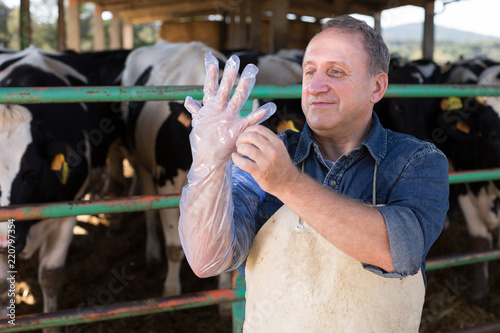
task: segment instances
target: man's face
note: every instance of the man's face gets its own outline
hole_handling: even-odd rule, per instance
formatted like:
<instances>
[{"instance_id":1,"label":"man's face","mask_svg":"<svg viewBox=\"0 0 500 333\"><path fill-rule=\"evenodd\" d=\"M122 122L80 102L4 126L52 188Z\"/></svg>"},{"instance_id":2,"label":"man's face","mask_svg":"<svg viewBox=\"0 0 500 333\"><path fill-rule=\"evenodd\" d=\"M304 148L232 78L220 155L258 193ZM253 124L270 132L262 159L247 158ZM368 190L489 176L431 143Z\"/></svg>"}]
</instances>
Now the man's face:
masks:
<instances>
[{"instance_id":1,"label":"man's face","mask_svg":"<svg viewBox=\"0 0 500 333\"><path fill-rule=\"evenodd\" d=\"M341 137L365 128L370 123L373 104L373 93L376 89L376 80L368 74L368 55L364 45L364 37L359 33L346 33L330 28L316 35L310 42L305 53L303 65L302 107L309 125L318 135Z\"/></svg>"}]
</instances>

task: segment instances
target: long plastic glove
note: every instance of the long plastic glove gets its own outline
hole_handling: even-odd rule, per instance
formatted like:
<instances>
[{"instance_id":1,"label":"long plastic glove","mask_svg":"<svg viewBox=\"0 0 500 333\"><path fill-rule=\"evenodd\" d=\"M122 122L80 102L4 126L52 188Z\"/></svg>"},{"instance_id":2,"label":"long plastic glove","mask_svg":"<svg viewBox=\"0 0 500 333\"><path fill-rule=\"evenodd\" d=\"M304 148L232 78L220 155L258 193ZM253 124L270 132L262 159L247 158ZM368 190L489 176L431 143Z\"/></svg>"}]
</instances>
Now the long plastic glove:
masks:
<instances>
[{"instance_id":1,"label":"long plastic glove","mask_svg":"<svg viewBox=\"0 0 500 333\"><path fill-rule=\"evenodd\" d=\"M245 253L250 249L240 249L238 239L246 235L235 235L232 224L234 208L231 192L231 178L230 157L235 148L236 139L248 127L259 123L270 117L277 109L273 103L269 103L254 111L244 119L238 114L253 88L258 70L255 65L247 65L242 74L234 94L230 99L230 94L238 73L240 59L233 55L226 63L224 74L219 87L218 82L218 60L209 52L205 59L206 74L204 88L203 106L191 97L186 97L185 106L193 116L190 140L193 157L193 163L188 175L188 184L183 189L180 204L181 215L179 223L179 231L182 245L188 262L195 273L200 277L207 277L220 274L227 270L235 269L245 258L238 258L239 254Z\"/></svg>"}]
</instances>

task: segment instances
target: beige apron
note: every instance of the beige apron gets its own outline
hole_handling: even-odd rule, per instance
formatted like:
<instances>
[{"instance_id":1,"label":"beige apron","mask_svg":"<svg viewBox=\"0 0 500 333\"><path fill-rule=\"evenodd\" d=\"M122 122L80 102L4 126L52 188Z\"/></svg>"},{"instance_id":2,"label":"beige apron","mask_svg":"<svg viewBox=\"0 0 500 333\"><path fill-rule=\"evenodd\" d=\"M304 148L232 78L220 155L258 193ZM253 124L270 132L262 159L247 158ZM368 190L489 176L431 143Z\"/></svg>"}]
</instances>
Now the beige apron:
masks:
<instances>
[{"instance_id":1,"label":"beige apron","mask_svg":"<svg viewBox=\"0 0 500 333\"><path fill-rule=\"evenodd\" d=\"M268 332L356 332L418 332L424 300L425 290L422 273L402 278L384 278L364 269L360 262L345 254L331 244L287 207L283 206L266 222L255 238L246 263L246 316L243 329L244 333L257 332L261 333Z\"/></svg>"}]
</instances>

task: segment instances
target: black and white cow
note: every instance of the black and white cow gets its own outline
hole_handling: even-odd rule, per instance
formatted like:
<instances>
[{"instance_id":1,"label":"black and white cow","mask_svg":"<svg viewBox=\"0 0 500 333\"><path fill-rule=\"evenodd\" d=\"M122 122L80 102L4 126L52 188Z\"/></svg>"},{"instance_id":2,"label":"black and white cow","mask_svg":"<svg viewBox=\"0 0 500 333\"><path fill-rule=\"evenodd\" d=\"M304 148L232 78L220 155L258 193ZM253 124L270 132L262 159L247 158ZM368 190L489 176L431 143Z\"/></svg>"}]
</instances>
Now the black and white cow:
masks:
<instances>
[{"instance_id":1,"label":"black and white cow","mask_svg":"<svg viewBox=\"0 0 500 333\"><path fill-rule=\"evenodd\" d=\"M393 130L413 135L421 139L435 143L448 157L451 171L469 171L500 167L500 119L493 109L479 103L473 98L463 98L451 97L442 99L428 98L385 98L376 105L376 110L384 126ZM450 216L455 208L460 208L463 213L472 242L472 249L483 250L490 248L492 240L491 230L499 226L499 199L498 182L469 183L450 186ZM389 83L417 84L424 83L437 83L422 76L421 64L399 60L390 64ZM463 68L454 65L455 74L447 73L441 80L456 83L476 83L485 62L476 59L466 66L464 61L460 62ZM471 296L471 301L482 306L486 304L488 293L487 263L475 265L474 280ZM432 70L427 73L435 73L430 77L440 77Z\"/></svg>"},{"instance_id":2,"label":"black and white cow","mask_svg":"<svg viewBox=\"0 0 500 333\"><path fill-rule=\"evenodd\" d=\"M480 75L478 79L478 85L500 85L500 65L496 65L488 68L483 71ZM500 96L489 96L480 98L481 103L488 105L495 109L500 116Z\"/></svg>"},{"instance_id":3,"label":"black and white cow","mask_svg":"<svg viewBox=\"0 0 500 333\"><path fill-rule=\"evenodd\" d=\"M484 57L478 57L471 59L461 59L445 66L446 68L443 73L441 81L442 83L453 84L474 84L478 83L479 77L483 71L492 66L498 65L498 62L488 58Z\"/></svg>"},{"instance_id":4,"label":"black and white cow","mask_svg":"<svg viewBox=\"0 0 500 333\"><path fill-rule=\"evenodd\" d=\"M141 183L143 195L172 194L180 194L182 188L187 182L187 174L192 162L189 135L191 128L191 116L183 105L183 101L150 101L146 102L122 102L122 111L126 124L127 138L133 166ZM199 42L181 43L172 43L161 40L154 45L141 47L132 51L127 59L122 82L123 86L203 85L205 74L204 59L208 50L224 62L226 58L220 53ZM168 263L168 272L164 283L163 296L177 295L181 293L180 268L184 255L181 246L178 231L179 208L159 210L160 218L166 246L166 256ZM146 260L149 267L159 264L161 260L161 246L156 230L156 211L146 211L147 236L146 245Z\"/></svg>"},{"instance_id":5,"label":"black and white cow","mask_svg":"<svg viewBox=\"0 0 500 333\"><path fill-rule=\"evenodd\" d=\"M109 144L119 133L119 127L114 121L120 117L119 113L111 111L106 103L60 103L56 104L0 104L0 206L67 201L80 198L84 193L92 169L104 167ZM31 47L20 52L0 54L0 87L50 87L99 85L99 78L95 71L100 64L92 61L91 57L83 57L73 52L53 53ZM45 313L57 310L57 294L62 278L62 271L76 222L75 216L34 221L20 221L14 222L17 258L28 258L39 250L38 280L42 289ZM7 299L7 254L2 250L0 264L0 302L4 313ZM0 223L1 246L4 251L7 244L7 223Z\"/></svg>"},{"instance_id":6,"label":"black and white cow","mask_svg":"<svg viewBox=\"0 0 500 333\"><path fill-rule=\"evenodd\" d=\"M455 171L467 171L498 168L500 164L500 118L497 112L489 106L480 104L473 97L464 99L457 99L451 104L456 106L441 113L439 119L439 129L443 131L441 137L442 147ZM493 231L497 231L500 226L500 181L489 181L487 182L477 182L455 185L458 189L457 199L464 216L471 239L472 250L481 251L491 249L493 245ZM481 306L487 306L489 291L488 262L474 264L474 273L471 293L470 297L472 302Z\"/></svg>"}]
</instances>

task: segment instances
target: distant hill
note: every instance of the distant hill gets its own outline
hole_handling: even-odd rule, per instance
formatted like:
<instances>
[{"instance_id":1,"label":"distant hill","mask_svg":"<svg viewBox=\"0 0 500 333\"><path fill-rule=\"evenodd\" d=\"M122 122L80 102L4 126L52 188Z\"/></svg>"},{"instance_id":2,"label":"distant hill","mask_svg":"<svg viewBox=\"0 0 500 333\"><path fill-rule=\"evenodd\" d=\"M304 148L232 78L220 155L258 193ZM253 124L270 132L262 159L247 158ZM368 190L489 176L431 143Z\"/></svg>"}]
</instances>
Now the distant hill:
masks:
<instances>
[{"instance_id":1,"label":"distant hill","mask_svg":"<svg viewBox=\"0 0 500 333\"><path fill-rule=\"evenodd\" d=\"M458 43L462 43L486 41L500 41L500 38L493 36L488 36L444 27L440 26L435 26L435 41L448 41ZM382 29L382 37L388 42L394 41L415 40L421 40L423 33L423 23L412 23L389 28Z\"/></svg>"}]
</instances>

